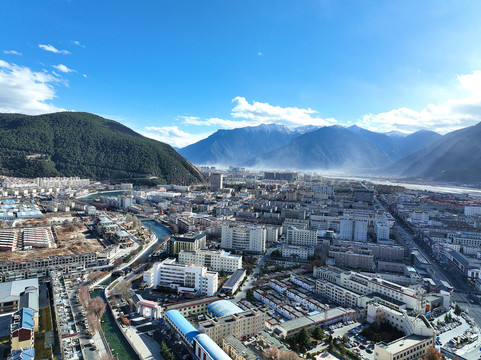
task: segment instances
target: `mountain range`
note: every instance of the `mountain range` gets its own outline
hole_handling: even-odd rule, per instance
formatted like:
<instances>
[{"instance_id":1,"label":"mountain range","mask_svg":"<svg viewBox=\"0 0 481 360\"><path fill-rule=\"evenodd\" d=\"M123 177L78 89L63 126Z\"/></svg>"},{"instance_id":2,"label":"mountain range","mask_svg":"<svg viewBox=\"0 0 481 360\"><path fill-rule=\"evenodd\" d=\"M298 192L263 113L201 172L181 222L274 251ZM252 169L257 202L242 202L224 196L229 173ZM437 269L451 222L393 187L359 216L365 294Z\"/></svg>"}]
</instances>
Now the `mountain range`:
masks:
<instances>
[{"instance_id":1,"label":"mountain range","mask_svg":"<svg viewBox=\"0 0 481 360\"><path fill-rule=\"evenodd\" d=\"M458 130L447 134L438 140L418 151L386 167L380 171L380 174L408 178L416 178L435 181L466 183L477 183L481 182L481 122L476 125Z\"/></svg>"},{"instance_id":2,"label":"mountain range","mask_svg":"<svg viewBox=\"0 0 481 360\"><path fill-rule=\"evenodd\" d=\"M379 168L398 160L441 138L439 134L429 131L421 131L408 135L397 133L385 134L373 132L356 126L352 126L347 128L340 126L315 127L311 126L292 129L286 126L273 124L264 124L254 127L247 127L230 130L220 130L205 139L179 150L180 153L193 163L207 165L240 165L253 168L310 170L315 169L328 169L357 171L365 169Z\"/></svg>"},{"instance_id":3,"label":"mountain range","mask_svg":"<svg viewBox=\"0 0 481 360\"><path fill-rule=\"evenodd\" d=\"M74 112L61 112L44 115L32 116L18 114L0 114L0 174L21 177L78 176L101 180L103 179L128 181L156 177L157 182L187 184L202 182L203 177L199 171L169 145L145 137L119 123L90 113Z\"/></svg>"}]
</instances>

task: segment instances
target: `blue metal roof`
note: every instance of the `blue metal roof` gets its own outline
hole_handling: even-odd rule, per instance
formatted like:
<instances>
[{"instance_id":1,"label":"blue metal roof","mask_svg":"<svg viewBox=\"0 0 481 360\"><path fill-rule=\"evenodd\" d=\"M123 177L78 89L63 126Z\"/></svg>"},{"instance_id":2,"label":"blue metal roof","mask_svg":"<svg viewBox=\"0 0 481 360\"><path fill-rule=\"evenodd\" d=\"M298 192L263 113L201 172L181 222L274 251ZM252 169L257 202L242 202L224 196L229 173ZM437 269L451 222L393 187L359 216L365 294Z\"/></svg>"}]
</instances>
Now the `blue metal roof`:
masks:
<instances>
[{"instance_id":1,"label":"blue metal roof","mask_svg":"<svg viewBox=\"0 0 481 360\"><path fill-rule=\"evenodd\" d=\"M193 340L199 333L189 321L177 310L170 310L166 312L167 317L171 320L184 335L188 338L191 343Z\"/></svg>"},{"instance_id":2,"label":"blue metal roof","mask_svg":"<svg viewBox=\"0 0 481 360\"><path fill-rule=\"evenodd\" d=\"M29 308L23 308L20 310L21 314L21 326L22 328L26 328L33 329L34 327L34 317L35 315L33 310Z\"/></svg>"},{"instance_id":3,"label":"blue metal roof","mask_svg":"<svg viewBox=\"0 0 481 360\"><path fill-rule=\"evenodd\" d=\"M224 352L208 335L201 333L195 337L195 339L205 350L210 356L213 360L232 360L231 357Z\"/></svg>"},{"instance_id":4,"label":"blue metal roof","mask_svg":"<svg viewBox=\"0 0 481 360\"><path fill-rule=\"evenodd\" d=\"M220 300L212 303L207 306L207 310L211 312L215 317L221 317L230 315L238 313L243 311L242 309L232 302L228 300Z\"/></svg>"},{"instance_id":5,"label":"blue metal roof","mask_svg":"<svg viewBox=\"0 0 481 360\"><path fill-rule=\"evenodd\" d=\"M28 348L17 349L12 351L12 355L9 358L9 360L33 360L35 357L35 353L34 348L30 347L26 347Z\"/></svg>"}]
</instances>

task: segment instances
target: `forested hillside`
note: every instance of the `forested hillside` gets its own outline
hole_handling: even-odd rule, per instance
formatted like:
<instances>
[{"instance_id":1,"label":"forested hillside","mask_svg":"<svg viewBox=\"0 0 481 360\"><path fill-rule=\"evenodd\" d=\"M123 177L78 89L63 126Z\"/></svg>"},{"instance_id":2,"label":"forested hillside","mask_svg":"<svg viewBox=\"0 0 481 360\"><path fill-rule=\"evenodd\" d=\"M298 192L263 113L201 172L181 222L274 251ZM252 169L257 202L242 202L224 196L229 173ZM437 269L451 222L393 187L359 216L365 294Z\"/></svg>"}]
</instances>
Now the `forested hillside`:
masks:
<instances>
[{"instance_id":1,"label":"forested hillside","mask_svg":"<svg viewBox=\"0 0 481 360\"><path fill-rule=\"evenodd\" d=\"M5 175L29 177L44 176L78 176L96 179L133 179L154 176L161 182L188 184L202 181L202 176L194 166L181 156L169 145L144 137L121 124L90 113L68 112L32 116L17 114L0 114L0 173Z\"/></svg>"}]
</instances>

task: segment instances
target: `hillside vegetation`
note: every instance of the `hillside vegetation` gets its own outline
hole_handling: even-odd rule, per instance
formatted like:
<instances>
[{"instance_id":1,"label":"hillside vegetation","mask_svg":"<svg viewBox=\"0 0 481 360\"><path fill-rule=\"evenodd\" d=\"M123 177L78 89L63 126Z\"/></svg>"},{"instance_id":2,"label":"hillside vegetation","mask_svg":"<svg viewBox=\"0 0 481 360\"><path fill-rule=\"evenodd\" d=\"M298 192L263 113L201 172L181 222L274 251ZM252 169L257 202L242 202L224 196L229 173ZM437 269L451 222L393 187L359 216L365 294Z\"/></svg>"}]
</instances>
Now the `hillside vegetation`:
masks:
<instances>
[{"instance_id":1,"label":"hillside vegetation","mask_svg":"<svg viewBox=\"0 0 481 360\"><path fill-rule=\"evenodd\" d=\"M77 176L95 179L123 180L144 178L152 176L157 177L159 182L189 184L202 181L202 176L197 169L175 151L171 146L145 137L121 124L90 113L70 112L60 112L51 114L32 116L17 114L0 114L0 174L21 177L54 176Z\"/></svg>"}]
</instances>

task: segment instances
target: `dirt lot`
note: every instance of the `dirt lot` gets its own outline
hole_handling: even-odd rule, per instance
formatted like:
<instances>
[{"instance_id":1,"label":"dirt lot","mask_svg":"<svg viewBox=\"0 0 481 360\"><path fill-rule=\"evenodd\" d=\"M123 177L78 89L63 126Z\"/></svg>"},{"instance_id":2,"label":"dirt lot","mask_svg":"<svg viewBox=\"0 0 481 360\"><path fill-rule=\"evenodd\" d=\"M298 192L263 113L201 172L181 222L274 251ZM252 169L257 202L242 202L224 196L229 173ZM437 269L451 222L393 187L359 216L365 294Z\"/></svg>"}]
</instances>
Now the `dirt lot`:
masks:
<instances>
[{"instance_id":1,"label":"dirt lot","mask_svg":"<svg viewBox=\"0 0 481 360\"><path fill-rule=\"evenodd\" d=\"M68 255L102 250L104 248L83 224L79 223L74 224L69 223L67 224L52 226L53 230L57 236L57 248L39 248L23 251L17 251L9 253L5 252L0 252L0 262L9 261L19 261L37 258L43 258L51 256Z\"/></svg>"}]
</instances>

